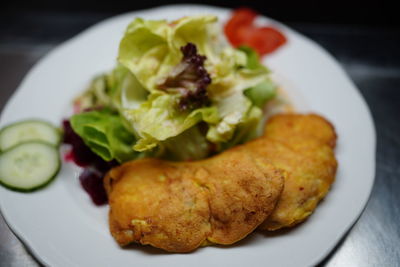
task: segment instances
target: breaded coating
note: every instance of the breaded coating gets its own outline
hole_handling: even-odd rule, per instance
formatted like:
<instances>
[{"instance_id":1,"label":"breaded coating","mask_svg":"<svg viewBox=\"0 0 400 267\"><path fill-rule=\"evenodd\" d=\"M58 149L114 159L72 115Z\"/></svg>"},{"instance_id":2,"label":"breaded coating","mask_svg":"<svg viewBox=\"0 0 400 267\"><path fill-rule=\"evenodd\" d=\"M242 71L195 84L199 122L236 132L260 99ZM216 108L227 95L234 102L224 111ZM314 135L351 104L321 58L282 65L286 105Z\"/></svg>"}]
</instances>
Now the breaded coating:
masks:
<instances>
[{"instance_id":1,"label":"breaded coating","mask_svg":"<svg viewBox=\"0 0 400 267\"><path fill-rule=\"evenodd\" d=\"M134 242L151 245L172 252L188 252L208 243L225 244L231 244L245 237L263 222L273 211L283 188L283 177L281 172L276 169L263 158L255 156L239 148L230 150L209 159L195 162L171 162L154 159L145 159L128 162L110 171L104 181L109 198L110 209L109 216L110 231L117 242L122 246Z\"/></svg>"},{"instance_id":2,"label":"breaded coating","mask_svg":"<svg viewBox=\"0 0 400 267\"><path fill-rule=\"evenodd\" d=\"M195 162L171 162L154 159L144 159L129 162L111 170L105 178L104 183L108 193L110 206L109 221L111 234L120 245L126 245L132 242L151 245L172 252L189 252L203 245L212 243L225 245L234 243L245 237L256 228L272 230L293 226L305 220L314 210L319 202L327 193L335 177L337 164L333 150L337 139L333 126L323 118L317 115L284 114L273 116L268 122L263 136L246 144L236 147L209 159Z\"/></svg>"},{"instance_id":3,"label":"breaded coating","mask_svg":"<svg viewBox=\"0 0 400 267\"><path fill-rule=\"evenodd\" d=\"M288 114L281 114L271 117L268 121L265 129L264 136L267 137L286 142L290 142L291 144L298 143L302 143L301 140L314 140L334 148L336 144L337 135L332 124L324 118L315 114L309 114L305 115L301 114L290 113Z\"/></svg>"},{"instance_id":4,"label":"breaded coating","mask_svg":"<svg viewBox=\"0 0 400 267\"><path fill-rule=\"evenodd\" d=\"M284 189L276 207L274 211L260 227L260 229L275 230L285 227L293 226L305 220L314 210L319 202L327 193L331 185L334 181L337 167L337 163L333 150L335 146L337 137L333 126L325 119L317 115L282 114L272 117L267 123L264 136L245 145L247 149L256 155L263 157L276 167L284 171L285 183Z\"/></svg>"}]
</instances>

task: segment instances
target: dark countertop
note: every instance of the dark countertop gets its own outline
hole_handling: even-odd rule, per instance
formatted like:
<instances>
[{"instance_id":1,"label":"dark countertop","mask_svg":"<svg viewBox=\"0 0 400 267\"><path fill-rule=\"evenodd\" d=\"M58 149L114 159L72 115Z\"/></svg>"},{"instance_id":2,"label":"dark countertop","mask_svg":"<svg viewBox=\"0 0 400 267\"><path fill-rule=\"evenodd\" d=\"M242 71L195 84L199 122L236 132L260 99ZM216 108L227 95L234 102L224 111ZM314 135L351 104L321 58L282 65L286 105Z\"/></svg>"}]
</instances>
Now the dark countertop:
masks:
<instances>
[{"instance_id":1,"label":"dark countertop","mask_svg":"<svg viewBox=\"0 0 400 267\"><path fill-rule=\"evenodd\" d=\"M331 254L321 265L326 266L400 266L400 206L400 72L400 30L392 29L366 28L353 26L323 25L291 23L290 26L319 43L336 58L357 86L370 107L377 131L377 152L376 179L370 200L363 214L351 230L342 240ZM0 110L2 108L28 70L42 57L58 44L98 21L110 16L106 14L26 14L18 16L1 16L0 21ZM23 245L10 231L0 215L0 266L40 266Z\"/></svg>"}]
</instances>

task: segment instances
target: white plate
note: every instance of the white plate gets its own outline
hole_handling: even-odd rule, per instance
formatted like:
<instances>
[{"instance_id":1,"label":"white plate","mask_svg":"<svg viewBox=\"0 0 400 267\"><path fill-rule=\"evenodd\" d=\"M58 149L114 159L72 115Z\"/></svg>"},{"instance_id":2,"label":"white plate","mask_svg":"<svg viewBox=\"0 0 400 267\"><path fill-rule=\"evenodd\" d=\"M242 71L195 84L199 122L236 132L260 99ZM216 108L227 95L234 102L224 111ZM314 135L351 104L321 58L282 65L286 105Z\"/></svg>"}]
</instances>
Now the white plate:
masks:
<instances>
[{"instance_id":1,"label":"white plate","mask_svg":"<svg viewBox=\"0 0 400 267\"><path fill-rule=\"evenodd\" d=\"M26 243L38 260L47 265L56 266L209 266L303 266L316 264L325 257L356 220L366 204L374 181L375 163L375 131L368 108L358 91L335 60L318 45L296 32L270 19L260 18L261 22L273 23L281 29L288 38L288 44L265 60L285 89L294 97L294 103L305 103L309 110L325 115L335 125L339 138L336 154L339 162L339 169L336 180L331 191L315 212L305 223L286 233L270 236L259 233L253 234L238 244L228 248L206 247L189 254L166 254L154 249L137 246L127 249L120 249L109 234L107 220L107 207L98 208L93 206L79 185L76 170L65 164L56 180L45 189L31 194L16 193L0 187L0 199L1 211L12 230ZM69 107L71 99L80 92L94 75L110 69L114 66L119 41L128 23L135 17L140 16L147 19L174 19L182 16L203 13L214 13L224 20L228 17L229 10L220 8L188 5L164 7L121 15L107 20L94 26L53 50L30 71L6 106L1 117L1 126L21 119L37 117L59 124Z\"/></svg>"}]
</instances>

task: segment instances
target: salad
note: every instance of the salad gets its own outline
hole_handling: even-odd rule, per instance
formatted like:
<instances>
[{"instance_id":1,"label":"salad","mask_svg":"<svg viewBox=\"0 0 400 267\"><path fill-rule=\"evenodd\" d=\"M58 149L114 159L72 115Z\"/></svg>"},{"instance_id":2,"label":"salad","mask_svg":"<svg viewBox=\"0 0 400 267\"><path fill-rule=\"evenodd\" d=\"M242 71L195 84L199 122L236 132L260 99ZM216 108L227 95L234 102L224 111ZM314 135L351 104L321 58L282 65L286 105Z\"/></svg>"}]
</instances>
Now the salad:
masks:
<instances>
[{"instance_id":1,"label":"salad","mask_svg":"<svg viewBox=\"0 0 400 267\"><path fill-rule=\"evenodd\" d=\"M73 102L74 114L63 122L63 134L55 127L41 120L17 122L0 130L1 151L0 160L0 183L16 191L32 191L47 185L56 175L60 167L60 160L57 152L62 138L62 143L70 145L70 150L64 155L64 159L73 161L84 169L80 176L81 184L97 205L107 201L102 182L103 175L111 168L127 161L148 157L153 157L176 161L183 161L203 159L254 138L261 133L264 119L263 106L276 96L277 86L271 81L269 70L260 63L259 56L273 51L287 40L282 34L271 28L253 26L257 14L247 9L238 9L223 29L216 16L210 15L187 16L175 21L134 19L128 26L120 42L115 68L94 78L89 85ZM18 179L13 178L23 164L25 170ZM54 158L50 167L44 167L50 158ZM24 179L28 173L33 177Z\"/></svg>"},{"instance_id":2,"label":"salad","mask_svg":"<svg viewBox=\"0 0 400 267\"><path fill-rule=\"evenodd\" d=\"M270 79L268 69L259 62L258 56L254 50L248 47L233 48L222 39L216 16L191 16L173 22L163 21L148 21L138 18L129 25L120 43L116 67L108 73L96 77L87 89L74 101L75 113L70 119L73 131L78 134L92 151L106 161L115 160L120 163L143 157L159 157L171 160L193 160L202 159L257 136L259 127L263 117L262 106L276 95L276 87Z\"/></svg>"}]
</instances>

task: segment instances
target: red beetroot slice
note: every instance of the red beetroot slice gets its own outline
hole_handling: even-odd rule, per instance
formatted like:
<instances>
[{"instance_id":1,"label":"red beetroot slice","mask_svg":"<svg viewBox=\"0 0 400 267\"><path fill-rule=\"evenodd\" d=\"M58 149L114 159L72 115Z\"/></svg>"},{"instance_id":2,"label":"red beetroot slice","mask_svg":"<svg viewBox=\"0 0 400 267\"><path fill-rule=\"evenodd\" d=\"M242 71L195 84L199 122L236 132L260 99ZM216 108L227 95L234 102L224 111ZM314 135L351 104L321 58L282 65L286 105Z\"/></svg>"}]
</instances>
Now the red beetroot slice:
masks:
<instances>
[{"instance_id":1,"label":"red beetroot slice","mask_svg":"<svg viewBox=\"0 0 400 267\"><path fill-rule=\"evenodd\" d=\"M80 182L85 191L88 193L92 200L94 204L98 205L103 205L107 203L108 201L106 192L103 185L103 178L104 174L90 168L85 168L79 177Z\"/></svg>"},{"instance_id":2,"label":"red beetroot slice","mask_svg":"<svg viewBox=\"0 0 400 267\"><path fill-rule=\"evenodd\" d=\"M99 205L107 204L107 196L103 184L103 178L106 172L119 164L114 160L109 162L105 161L90 150L83 141L81 137L74 132L68 120L63 120L64 136L63 143L71 145L71 150L64 155L64 159L67 161L72 161L79 166L85 167L79 177L80 182L84 190L88 193L94 204Z\"/></svg>"},{"instance_id":3,"label":"red beetroot slice","mask_svg":"<svg viewBox=\"0 0 400 267\"><path fill-rule=\"evenodd\" d=\"M100 161L105 162L98 156L94 153L86 146L81 137L74 132L69 121L64 119L63 124L64 136L63 143L72 145L72 149L68 158L72 160L79 166L84 167L96 162Z\"/></svg>"}]
</instances>

